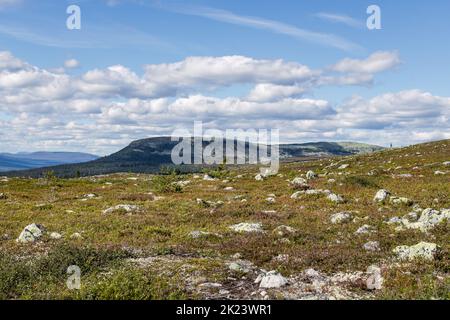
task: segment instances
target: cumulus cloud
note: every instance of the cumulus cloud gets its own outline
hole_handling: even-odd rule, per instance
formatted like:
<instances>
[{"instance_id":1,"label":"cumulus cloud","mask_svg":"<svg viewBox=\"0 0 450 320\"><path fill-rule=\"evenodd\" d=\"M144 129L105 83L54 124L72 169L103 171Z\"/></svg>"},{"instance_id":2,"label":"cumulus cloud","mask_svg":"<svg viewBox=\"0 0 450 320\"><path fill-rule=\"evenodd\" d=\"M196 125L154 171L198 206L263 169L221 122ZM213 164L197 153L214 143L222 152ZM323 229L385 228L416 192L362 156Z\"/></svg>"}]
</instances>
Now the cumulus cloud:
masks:
<instances>
[{"instance_id":1,"label":"cumulus cloud","mask_svg":"<svg viewBox=\"0 0 450 320\"><path fill-rule=\"evenodd\" d=\"M169 135L175 127L191 128L193 120L203 120L206 128L280 128L283 141L338 140L355 140L381 144L414 142L438 138L450 138L450 99L419 90L409 90L382 94L369 99L355 96L341 103L332 102L315 97L315 89L325 85L364 85L373 80L377 73L393 68L399 63L398 53L378 52L363 60L345 59L330 67L316 70L296 62L259 59L241 56L209 57L192 57L173 63L146 65L141 75L122 65L90 70L80 75L74 75L43 69L18 59L8 52L0 52L0 143L7 151L49 149L87 150L94 153L105 154L113 151L135 139L156 135ZM215 90L236 85L251 85L250 93L240 96L224 96L216 94Z\"/></svg>"},{"instance_id":2,"label":"cumulus cloud","mask_svg":"<svg viewBox=\"0 0 450 320\"><path fill-rule=\"evenodd\" d=\"M335 71L343 73L366 74L373 74L381 72L392 68L400 64L401 61L397 52L380 51L374 53L365 59L351 59L347 58L342 60L330 68Z\"/></svg>"},{"instance_id":3,"label":"cumulus cloud","mask_svg":"<svg viewBox=\"0 0 450 320\"><path fill-rule=\"evenodd\" d=\"M64 67L70 69L76 68L80 65L78 60L74 59L69 59L64 62Z\"/></svg>"}]
</instances>

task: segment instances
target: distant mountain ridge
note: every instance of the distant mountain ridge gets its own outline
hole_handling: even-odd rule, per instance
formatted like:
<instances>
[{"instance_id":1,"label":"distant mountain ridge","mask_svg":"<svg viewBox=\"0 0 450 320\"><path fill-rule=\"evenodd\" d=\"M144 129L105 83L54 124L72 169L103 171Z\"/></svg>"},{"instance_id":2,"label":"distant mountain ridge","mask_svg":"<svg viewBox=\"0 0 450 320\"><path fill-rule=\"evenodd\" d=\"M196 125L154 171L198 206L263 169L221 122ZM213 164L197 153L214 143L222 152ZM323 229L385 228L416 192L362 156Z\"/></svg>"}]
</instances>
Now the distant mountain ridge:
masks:
<instances>
[{"instance_id":1,"label":"distant mountain ridge","mask_svg":"<svg viewBox=\"0 0 450 320\"><path fill-rule=\"evenodd\" d=\"M98 159L98 156L86 153L74 152L46 152L40 151L38 152L27 153L23 152L14 154L12 153L0 153L0 172L5 171L22 170L45 167L76 163L86 162Z\"/></svg>"},{"instance_id":2,"label":"distant mountain ridge","mask_svg":"<svg viewBox=\"0 0 450 320\"><path fill-rule=\"evenodd\" d=\"M120 172L153 173L159 172L162 166L173 166L171 158L171 150L180 142L176 141L171 141L171 137L156 137L133 141L126 147L113 154L91 161L83 163L58 165L44 168L2 173L9 176L25 176L36 177L40 176L47 171L52 171L58 176L64 177L83 176L106 174ZM284 144L280 145L280 157L283 159L300 157L318 157L338 155L342 156L376 151L384 149L382 147L366 144L347 142L343 143L327 142L311 142L313 143L293 144ZM195 171L199 166L189 165L183 165L178 167L185 171ZM204 146L208 144L205 141Z\"/></svg>"}]
</instances>

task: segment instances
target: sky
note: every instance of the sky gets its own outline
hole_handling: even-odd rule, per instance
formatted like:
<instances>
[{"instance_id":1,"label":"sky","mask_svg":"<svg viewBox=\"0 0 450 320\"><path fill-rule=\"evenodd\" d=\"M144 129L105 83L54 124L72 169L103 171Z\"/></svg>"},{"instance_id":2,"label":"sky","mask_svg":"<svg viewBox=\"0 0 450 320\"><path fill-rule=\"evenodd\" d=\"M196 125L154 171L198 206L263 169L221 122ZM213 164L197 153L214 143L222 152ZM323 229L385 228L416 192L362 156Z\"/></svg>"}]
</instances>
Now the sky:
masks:
<instances>
[{"instance_id":1,"label":"sky","mask_svg":"<svg viewBox=\"0 0 450 320\"><path fill-rule=\"evenodd\" d=\"M281 142L340 141L356 141L388 146L401 146L428 141L450 138L450 18L450 2L442 0L425 1L338 0L296 1L240 0L191 1L111 0L39 0L0 0L0 152L49 151L79 151L105 155L116 151L137 139L170 134L178 128L192 129L195 121L203 121L205 128L228 129L279 129ZM369 5L377 5L381 11L381 30L368 30L366 23ZM81 11L81 29L69 30L66 24L69 5L77 5Z\"/></svg>"}]
</instances>

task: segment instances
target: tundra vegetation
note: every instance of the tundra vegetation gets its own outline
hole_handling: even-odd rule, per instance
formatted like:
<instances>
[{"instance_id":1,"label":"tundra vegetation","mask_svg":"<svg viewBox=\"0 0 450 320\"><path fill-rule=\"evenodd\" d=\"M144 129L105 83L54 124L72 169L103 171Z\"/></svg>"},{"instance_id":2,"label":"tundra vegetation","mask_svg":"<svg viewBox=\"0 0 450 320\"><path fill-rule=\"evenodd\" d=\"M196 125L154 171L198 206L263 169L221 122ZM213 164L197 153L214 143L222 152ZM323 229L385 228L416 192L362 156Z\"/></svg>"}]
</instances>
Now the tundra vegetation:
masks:
<instances>
[{"instance_id":1,"label":"tundra vegetation","mask_svg":"<svg viewBox=\"0 0 450 320\"><path fill-rule=\"evenodd\" d=\"M259 171L256 166L229 167L225 166L204 173L182 174L176 172L160 175L128 173L61 179L50 173L41 179L0 177L0 299L205 299L209 298L248 299L450 299L450 141L446 140L403 148L378 151L370 154L339 157L329 157L314 161L282 163L278 175L255 178ZM81 271L81 286L79 290L67 289L67 267L77 265Z\"/></svg>"}]
</instances>

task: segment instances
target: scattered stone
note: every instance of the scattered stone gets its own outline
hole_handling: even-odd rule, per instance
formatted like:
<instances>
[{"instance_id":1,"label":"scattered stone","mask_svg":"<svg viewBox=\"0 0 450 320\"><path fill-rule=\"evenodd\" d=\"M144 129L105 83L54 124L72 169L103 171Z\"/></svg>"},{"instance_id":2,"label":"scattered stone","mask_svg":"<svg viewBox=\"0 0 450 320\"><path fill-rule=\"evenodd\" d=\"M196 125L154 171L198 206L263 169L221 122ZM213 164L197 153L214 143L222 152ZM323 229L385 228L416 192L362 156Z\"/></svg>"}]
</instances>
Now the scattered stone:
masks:
<instances>
[{"instance_id":1,"label":"scattered stone","mask_svg":"<svg viewBox=\"0 0 450 320\"><path fill-rule=\"evenodd\" d=\"M366 224L357 229L357 232L356 230L355 235L359 235L366 234L374 233L375 231L375 229L371 226Z\"/></svg>"},{"instance_id":2,"label":"scattered stone","mask_svg":"<svg viewBox=\"0 0 450 320\"><path fill-rule=\"evenodd\" d=\"M395 205L406 205L408 206L413 204L413 201L405 197L401 197L391 196L389 199L390 202Z\"/></svg>"},{"instance_id":3,"label":"scattered stone","mask_svg":"<svg viewBox=\"0 0 450 320\"><path fill-rule=\"evenodd\" d=\"M40 238L43 234L44 232L44 228L43 226L38 224L32 223L24 228L24 229L19 236L16 241L22 243L27 243L34 242Z\"/></svg>"},{"instance_id":4,"label":"scattered stone","mask_svg":"<svg viewBox=\"0 0 450 320\"><path fill-rule=\"evenodd\" d=\"M290 181L290 183L295 189L306 190L310 188L310 186L308 185L306 180L302 178L298 177L297 177Z\"/></svg>"},{"instance_id":5,"label":"scattered stone","mask_svg":"<svg viewBox=\"0 0 450 320\"><path fill-rule=\"evenodd\" d=\"M352 214L349 212L338 212L340 213L333 214L330 219L331 223L336 224L341 224L350 222L352 219Z\"/></svg>"},{"instance_id":6,"label":"scattered stone","mask_svg":"<svg viewBox=\"0 0 450 320\"><path fill-rule=\"evenodd\" d=\"M369 290L381 290L383 286L384 278L382 277L381 270L378 266L373 265L368 267L367 272L367 273L371 275L369 276L366 282L367 288Z\"/></svg>"},{"instance_id":7,"label":"scattered stone","mask_svg":"<svg viewBox=\"0 0 450 320\"><path fill-rule=\"evenodd\" d=\"M258 233L263 232L262 225L261 223L241 223L230 226L229 228L236 232L243 233Z\"/></svg>"},{"instance_id":8,"label":"scattered stone","mask_svg":"<svg viewBox=\"0 0 450 320\"><path fill-rule=\"evenodd\" d=\"M447 161L442 163L444 164L442 165L446 166L450 166L450 161Z\"/></svg>"},{"instance_id":9,"label":"scattered stone","mask_svg":"<svg viewBox=\"0 0 450 320\"><path fill-rule=\"evenodd\" d=\"M344 201L343 197L339 195L332 193L328 195L327 198L329 200L336 203L343 203Z\"/></svg>"},{"instance_id":10,"label":"scattered stone","mask_svg":"<svg viewBox=\"0 0 450 320\"><path fill-rule=\"evenodd\" d=\"M275 271L271 271L262 276L262 277L259 283L259 287L262 288L266 289L273 288L279 288L288 284L288 280L282 276L282 275Z\"/></svg>"},{"instance_id":11,"label":"scattered stone","mask_svg":"<svg viewBox=\"0 0 450 320\"><path fill-rule=\"evenodd\" d=\"M215 179L207 174L206 173L203 177L203 180L206 181L214 181Z\"/></svg>"},{"instance_id":12,"label":"scattered stone","mask_svg":"<svg viewBox=\"0 0 450 320\"><path fill-rule=\"evenodd\" d=\"M76 239L74 240L79 239L83 239L82 235L79 233L73 233L70 237L70 239Z\"/></svg>"},{"instance_id":13,"label":"scattered stone","mask_svg":"<svg viewBox=\"0 0 450 320\"><path fill-rule=\"evenodd\" d=\"M334 179L328 179L327 182L330 183L334 183L337 181Z\"/></svg>"},{"instance_id":14,"label":"scattered stone","mask_svg":"<svg viewBox=\"0 0 450 320\"><path fill-rule=\"evenodd\" d=\"M412 246L400 246L396 247L393 251L397 256L398 260L407 260L412 261L410 260L418 259L433 260L435 255L437 251L437 246L435 243L421 242L417 244Z\"/></svg>"},{"instance_id":15,"label":"scattered stone","mask_svg":"<svg viewBox=\"0 0 450 320\"><path fill-rule=\"evenodd\" d=\"M366 251L370 251L373 252L380 251L380 246L378 241L369 241L363 245L363 247Z\"/></svg>"},{"instance_id":16,"label":"scattered stone","mask_svg":"<svg viewBox=\"0 0 450 320\"><path fill-rule=\"evenodd\" d=\"M191 238L196 239L203 237L207 237L211 235L212 234L208 232L195 230L195 231L190 232L189 235Z\"/></svg>"},{"instance_id":17,"label":"scattered stone","mask_svg":"<svg viewBox=\"0 0 450 320\"><path fill-rule=\"evenodd\" d=\"M280 237L283 237L294 234L298 231L296 229L289 226L281 225L274 229L273 232L274 234Z\"/></svg>"},{"instance_id":18,"label":"scattered stone","mask_svg":"<svg viewBox=\"0 0 450 320\"><path fill-rule=\"evenodd\" d=\"M273 197L269 197L265 199L266 201L267 202L271 204L275 203L276 201L277 200Z\"/></svg>"},{"instance_id":19,"label":"scattered stone","mask_svg":"<svg viewBox=\"0 0 450 320\"><path fill-rule=\"evenodd\" d=\"M142 210L140 206L127 204L120 204L115 206L114 206L107 209L103 211L103 214L110 214L118 212L124 212L129 215L139 212Z\"/></svg>"},{"instance_id":20,"label":"scattered stone","mask_svg":"<svg viewBox=\"0 0 450 320\"><path fill-rule=\"evenodd\" d=\"M441 171L437 170L439 171L435 171L434 174L437 175L446 175L446 172Z\"/></svg>"},{"instance_id":21,"label":"scattered stone","mask_svg":"<svg viewBox=\"0 0 450 320\"><path fill-rule=\"evenodd\" d=\"M337 168L339 169L337 170L343 170L349 167L349 164L343 164Z\"/></svg>"},{"instance_id":22,"label":"scattered stone","mask_svg":"<svg viewBox=\"0 0 450 320\"><path fill-rule=\"evenodd\" d=\"M317 174L313 171L311 170L307 172L306 175L307 180L311 180L317 178Z\"/></svg>"},{"instance_id":23,"label":"scattered stone","mask_svg":"<svg viewBox=\"0 0 450 320\"><path fill-rule=\"evenodd\" d=\"M224 190L225 191L234 191L234 188L230 186L229 187L225 187Z\"/></svg>"},{"instance_id":24,"label":"scattered stone","mask_svg":"<svg viewBox=\"0 0 450 320\"><path fill-rule=\"evenodd\" d=\"M62 238L62 235L56 232L51 232L53 233L50 233L49 237L52 239L57 240Z\"/></svg>"},{"instance_id":25,"label":"scattered stone","mask_svg":"<svg viewBox=\"0 0 450 320\"><path fill-rule=\"evenodd\" d=\"M432 229L436 226L444 221L450 220L450 209L442 209L441 211L435 210L431 208L428 208L423 210L420 216L416 222L410 222L408 218L401 219L401 224L407 229L418 229L424 232L426 232ZM413 212L407 215L414 213L417 217L417 213Z\"/></svg>"},{"instance_id":26,"label":"scattered stone","mask_svg":"<svg viewBox=\"0 0 450 320\"><path fill-rule=\"evenodd\" d=\"M198 198L196 200L197 204L201 205L205 207L208 207L217 208L223 205L225 203L222 201L211 201L205 200Z\"/></svg>"},{"instance_id":27,"label":"scattered stone","mask_svg":"<svg viewBox=\"0 0 450 320\"><path fill-rule=\"evenodd\" d=\"M255 177L255 180L258 181L262 181L263 180L263 176L261 174L257 174Z\"/></svg>"},{"instance_id":28,"label":"scattered stone","mask_svg":"<svg viewBox=\"0 0 450 320\"><path fill-rule=\"evenodd\" d=\"M289 257L290 258L288 254L280 254L277 256L273 257L272 261L277 262L285 263L289 261Z\"/></svg>"},{"instance_id":29,"label":"scattered stone","mask_svg":"<svg viewBox=\"0 0 450 320\"><path fill-rule=\"evenodd\" d=\"M228 268L233 271L243 273L248 273L252 270L254 266L253 265L250 261L242 260L237 260L239 261L232 262L228 264Z\"/></svg>"},{"instance_id":30,"label":"scattered stone","mask_svg":"<svg viewBox=\"0 0 450 320\"><path fill-rule=\"evenodd\" d=\"M382 202L384 201L389 197L390 193L390 192L384 189L380 189L376 194L373 200L373 201L378 202Z\"/></svg>"},{"instance_id":31,"label":"scattered stone","mask_svg":"<svg viewBox=\"0 0 450 320\"><path fill-rule=\"evenodd\" d=\"M186 187L187 185L191 183L191 181L189 180L185 180L183 181L178 181L171 183L174 185L178 186L182 188Z\"/></svg>"}]
</instances>

